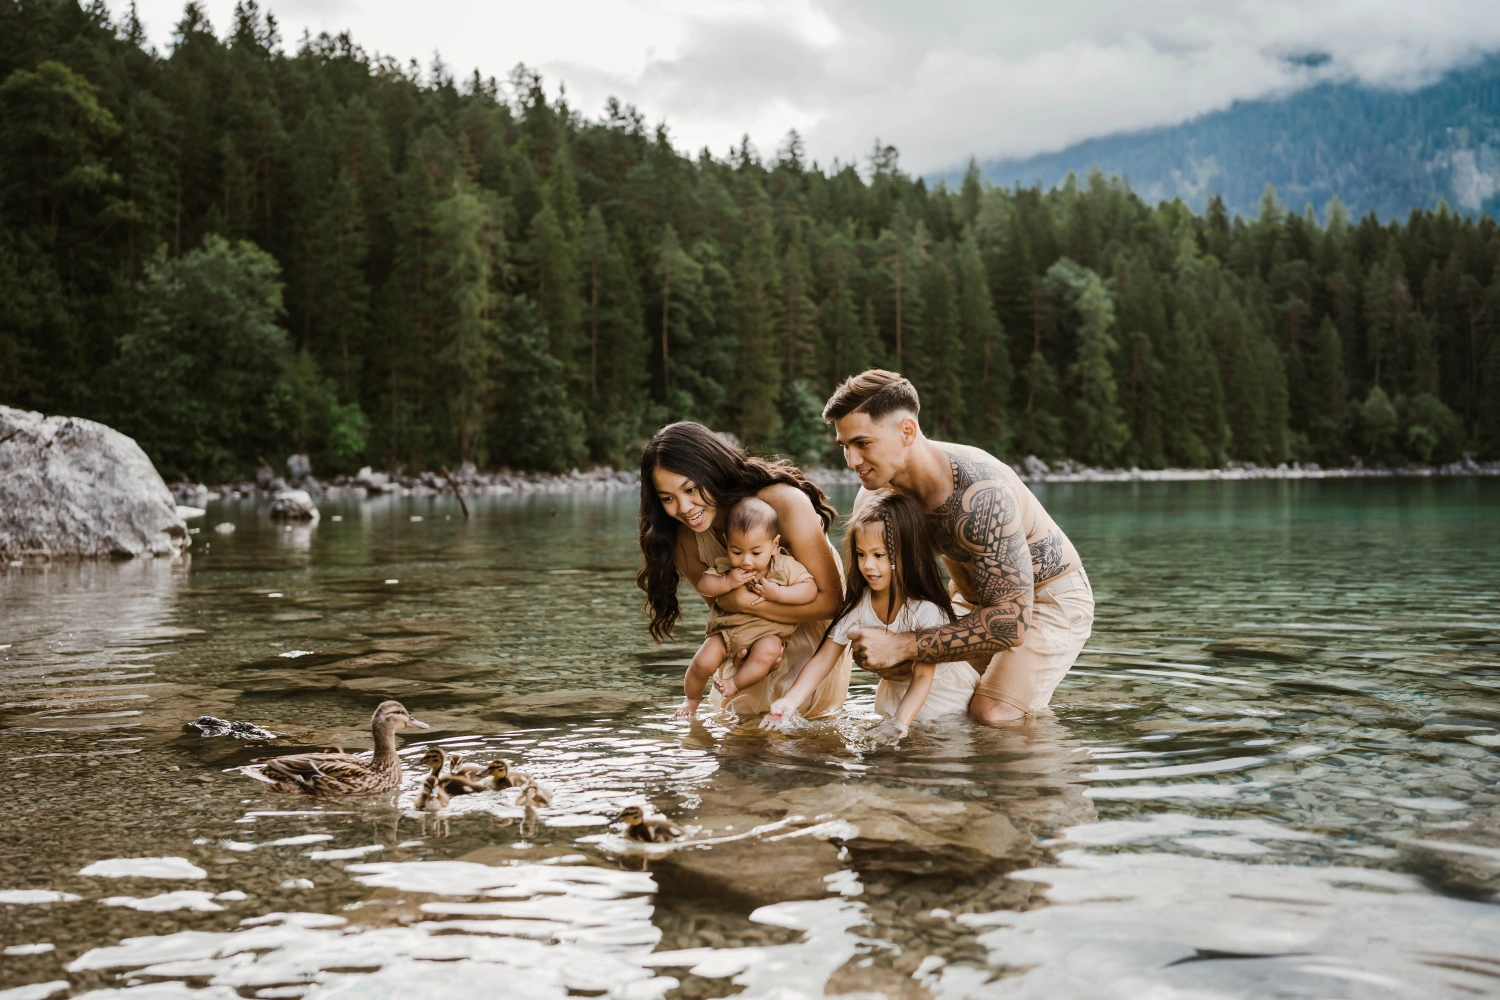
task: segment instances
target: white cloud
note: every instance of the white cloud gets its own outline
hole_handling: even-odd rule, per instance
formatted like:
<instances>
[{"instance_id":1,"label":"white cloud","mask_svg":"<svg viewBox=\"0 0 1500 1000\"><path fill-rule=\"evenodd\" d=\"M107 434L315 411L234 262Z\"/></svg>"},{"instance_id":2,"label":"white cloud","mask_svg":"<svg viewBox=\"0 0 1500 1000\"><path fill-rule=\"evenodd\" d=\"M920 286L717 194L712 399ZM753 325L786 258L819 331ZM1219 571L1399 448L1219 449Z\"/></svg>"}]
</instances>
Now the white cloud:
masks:
<instances>
[{"instance_id":1,"label":"white cloud","mask_svg":"<svg viewBox=\"0 0 1500 1000\"><path fill-rule=\"evenodd\" d=\"M501 78L522 60L546 73L550 89L564 82L572 106L593 116L611 95L638 106L651 122L666 120L678 145L692 152L705 145L721 155L745 133L767 154L793 126L803 133L810 154L822 161L863 158L877 137L898 146L907 169L934 171L978 157L1027 156L1094 136L1178 122L1232 102L1295 89L1317 79L1355 79L1378 85L1413 86L1500 46L1500 20L1486 4L1462 0L1160 0L1127 4L1097 0L993 3L976 0L918 4L896 0L591 0L562 4L525 4L510 0L433 0L420 6L396 0L269 0L290 46L305 31L348 31L367 49L428 65L435 51L460 78L475 69ZM137 0L151 38L165 48L181 9L176 0ZM221 34L227 28L234 0L207 0L205 6ZM1315 53L1330 57L1319 66L1304 64Z\"/></svg>"}]
</instances>

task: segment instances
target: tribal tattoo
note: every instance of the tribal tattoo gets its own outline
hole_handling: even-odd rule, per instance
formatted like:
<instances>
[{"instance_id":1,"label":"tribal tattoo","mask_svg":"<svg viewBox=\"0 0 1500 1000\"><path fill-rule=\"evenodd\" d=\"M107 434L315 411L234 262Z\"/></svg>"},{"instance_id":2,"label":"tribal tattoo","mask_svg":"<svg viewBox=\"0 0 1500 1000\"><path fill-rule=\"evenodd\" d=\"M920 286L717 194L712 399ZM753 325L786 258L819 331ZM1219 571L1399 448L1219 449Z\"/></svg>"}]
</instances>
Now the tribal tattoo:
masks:
<instances>
[{"instance_id":1,"label":"tribal tattoo","mask_svg":"<svg viewBox=\"0 0 1500 1000\"><path fill-rule=\"evenodd\" d=\"M1067 560L1067 541L1059 530L1055 528L1050 529L1046 537L1030 544L1034 580L1040 582L1051 581L1072 567Z\"/></svg>"},{"instance_id":2,"label":"tribal tattoo","mask_svg":"<svg viewBox=\"0 0 1500 1000\"><path fill-rule=\"evenodd\" d=\"M1030 622L1033 576L1032 558L1020 517L1018 496L995 469L961 455L948 453L954 484L953 494L929 516L929 528L935 547L949 558L969 565L977 605L971 613L954 624L917 632L918 661L943 662L1018 646Z\"/></svg>"}]
</instances>

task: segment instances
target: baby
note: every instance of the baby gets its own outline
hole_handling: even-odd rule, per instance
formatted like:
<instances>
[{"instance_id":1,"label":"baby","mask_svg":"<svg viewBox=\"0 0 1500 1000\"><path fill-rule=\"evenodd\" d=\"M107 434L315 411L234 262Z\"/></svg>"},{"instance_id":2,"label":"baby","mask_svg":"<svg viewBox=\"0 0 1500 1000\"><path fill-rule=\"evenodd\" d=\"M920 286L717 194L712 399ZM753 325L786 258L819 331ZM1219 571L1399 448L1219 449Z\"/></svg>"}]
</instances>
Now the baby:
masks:
<instances>
[{"instance_id":1,"label":"baby","mask_svg":"<svg viewBox=\"0 0 1500 1000\"><path fill-rule=\"evenodd\" d=\"M717 559L694 584L698 592L712 603L706 639L689 666L684 680L685 700L676 715L690 718L695 715L706 684L710 678L726 703L739 691L763 680L783 653L783 639L797 630L799 624L775 622L749 613L724 613L717 606L716 599L741 588L754 595L753 605L765 600L787 605L810 604L817 596L817 584L805 567L780 549L779 526L775 510L763 500L753 497L742 500L730 510L726 532L728 557ZM713 676L725 664L723 677ZM749 650L742 662L739 658L742 650Z\"/></svg>"}]
</instances>

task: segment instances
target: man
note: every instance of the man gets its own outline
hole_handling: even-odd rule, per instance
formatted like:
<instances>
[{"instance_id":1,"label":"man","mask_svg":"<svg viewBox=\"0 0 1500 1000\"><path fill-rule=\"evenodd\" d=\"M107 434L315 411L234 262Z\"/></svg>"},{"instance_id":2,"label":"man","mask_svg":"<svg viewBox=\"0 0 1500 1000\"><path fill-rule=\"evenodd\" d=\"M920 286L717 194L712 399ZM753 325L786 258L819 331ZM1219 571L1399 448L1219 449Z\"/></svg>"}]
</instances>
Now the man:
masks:
<instances>
[{"instance_id":1,"label":"man","mask_svg":"<svg viewBox=\"0 0 1500 1000\"><path fill-rule=\"evenodd\" d=\"M1043 710L1090 635L1094 605L1091 587L1076 549L1010 467L979 448L928 440L917 422L921 403L913 383L896 373L874 369L846 380L831 396L822 414L835 428L849 467L859 475L864 490L894 489L917 501L927 511L930 537L954 580L959 617L954 624L912 633L867 629L851 634L854 658L862 666L888 679L908 676L911 662L970 661L982 674L969 708L974 719L994 726Z\"/></svg>"}]
</instances>

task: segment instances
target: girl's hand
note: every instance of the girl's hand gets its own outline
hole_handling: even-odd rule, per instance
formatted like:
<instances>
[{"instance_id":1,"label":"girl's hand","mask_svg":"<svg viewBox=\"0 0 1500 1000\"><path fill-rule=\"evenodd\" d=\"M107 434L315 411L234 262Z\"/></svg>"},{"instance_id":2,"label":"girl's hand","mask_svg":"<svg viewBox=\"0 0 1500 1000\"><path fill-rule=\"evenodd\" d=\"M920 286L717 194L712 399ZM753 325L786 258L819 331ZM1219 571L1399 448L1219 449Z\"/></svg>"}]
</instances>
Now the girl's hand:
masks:
<instances>
[{"instance_id":1,"label":"girl's hand","mask_svg":"<svg viewBox=\"0 0 1500 1000\"><path fill-rule=\"evenodd\" d=\"M897 718L889 718L882 721L868 730L873 736L877 743L894 746L909 733L909 727Z\"/></svg>"},{"instance_id":2,"label":"girl's hand","mask_svg":"<svg viewBox=\"0 0 1500 1000\"><path fill-rule=\"evenodd\" d=\"M685 699L682 705L676 710L675 717L680 718L692 719L696 717L696 712L700 704L700 700Z\"/></svg>"}]
</instances>

